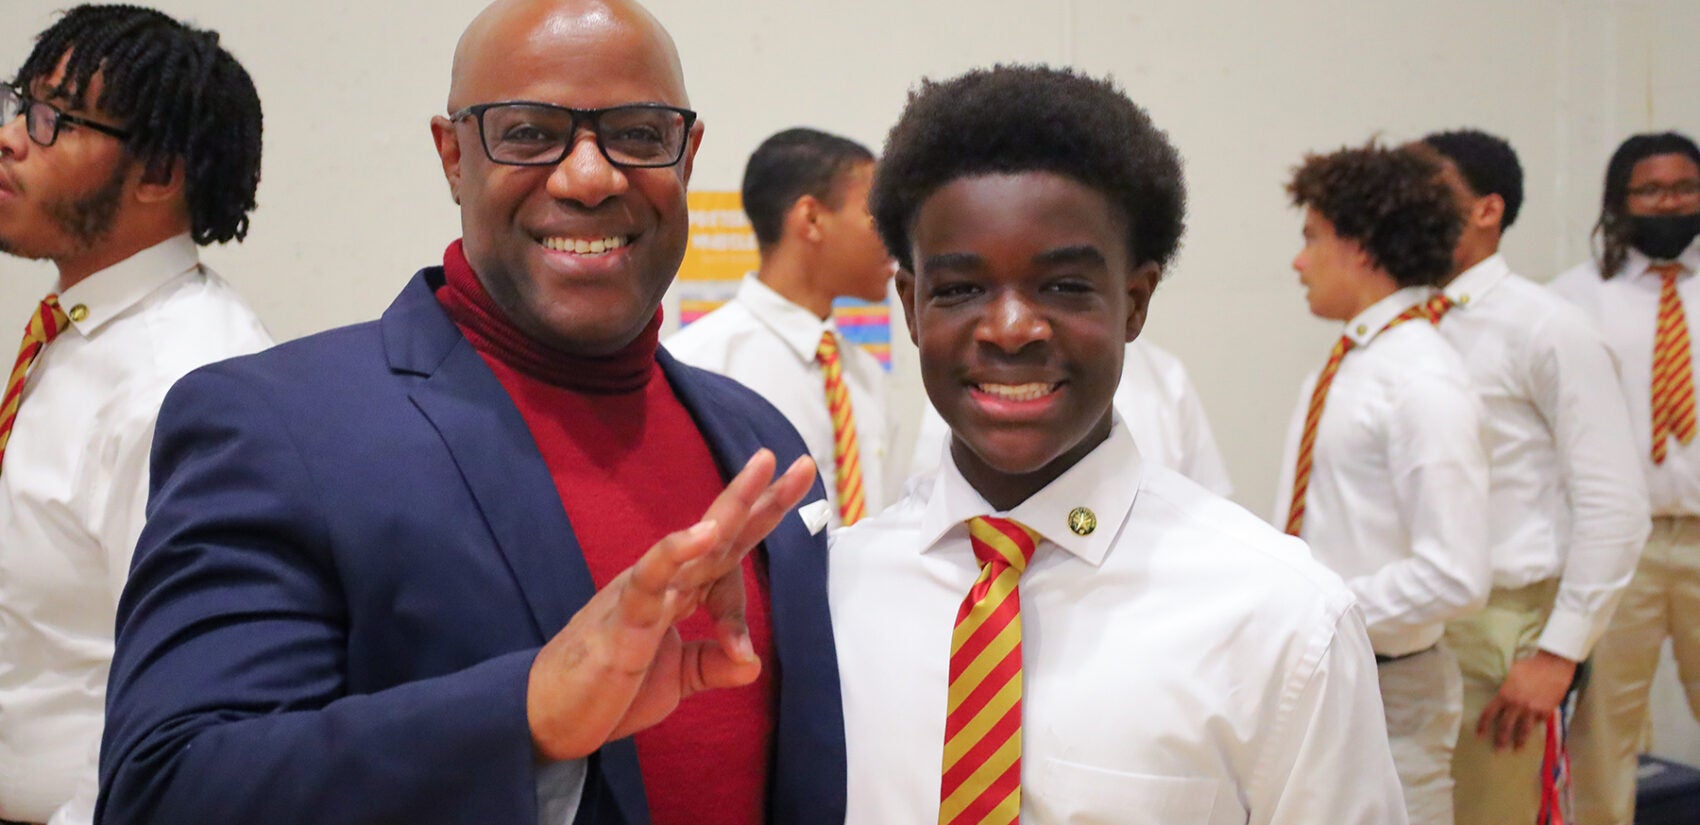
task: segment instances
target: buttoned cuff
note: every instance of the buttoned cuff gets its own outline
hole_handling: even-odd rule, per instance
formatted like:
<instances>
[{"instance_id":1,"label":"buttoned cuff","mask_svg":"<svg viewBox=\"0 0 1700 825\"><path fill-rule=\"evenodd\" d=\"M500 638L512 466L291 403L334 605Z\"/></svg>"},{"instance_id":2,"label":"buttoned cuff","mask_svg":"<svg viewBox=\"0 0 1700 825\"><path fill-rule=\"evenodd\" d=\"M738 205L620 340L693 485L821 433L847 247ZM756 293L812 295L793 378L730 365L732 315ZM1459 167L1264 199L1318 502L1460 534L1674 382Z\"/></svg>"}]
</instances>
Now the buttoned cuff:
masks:
<instances>
[{"instance_id":1,"label":"buttoned cuff","mask_svg":"<svg viewBox=\"0 0 1700 825\"><path fill-rule=\"evenodd\" d=\"M1585 659L1606 628L1603 622L1597 624L1584 614L1555 609L1549 618L1540 636L1539 649L1579 662Z\"/></svg>"}]
</instances>

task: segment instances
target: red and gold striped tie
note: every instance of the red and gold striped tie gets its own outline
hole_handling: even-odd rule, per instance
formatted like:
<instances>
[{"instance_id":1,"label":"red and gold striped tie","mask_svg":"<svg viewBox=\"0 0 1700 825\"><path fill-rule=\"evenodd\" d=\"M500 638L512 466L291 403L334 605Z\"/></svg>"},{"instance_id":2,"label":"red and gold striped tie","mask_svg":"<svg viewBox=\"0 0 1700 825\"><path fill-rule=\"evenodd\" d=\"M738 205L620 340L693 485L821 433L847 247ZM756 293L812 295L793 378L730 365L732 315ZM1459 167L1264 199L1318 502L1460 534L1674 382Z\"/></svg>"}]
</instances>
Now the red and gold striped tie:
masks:
<instances>
[{"instance_id":1,"label":"red and gold striped tie","mask_svg":"<svg viewBox=\"0 0 1700 825\"><path fill-rule=\"evenodd\" d=\"M1018 822L1021 800L1021 728L1022 662L1020 605L1018 580L1036 550L1040 535L1015 520L978 516L968 520L972 548L981 565L980 573L960 607L953 631L939 821L940 825L1005 825Z\"/></svg>"},{"instance_id":2,"label":"red and gold striped tie","mask_svg":"<svg viewBox=\"0 0 1700 825\"><path fill-rule=\"evenodd\" d=\"M26 326L19 353L7 382L3 399L0 403L0 465L3 465L3 458L17 415L25 382L31 366L43 348L67 326L68 318L60 306L57 295L49 294L40 304Z\"/></svg>"},{"instance_id":3,"label":"red and gold striped tie","mask_svg":"<svg viewBox=\"0 0 1700 825\"><path fill-rule=\"evenodd\" d=\"M1655 463L1663 463L1667 454L1667 438L1674 437L1682 446L1691 443L1696 433L1696 416L1690 342L1683 304L1677 292L1677 279L1682 270L1680 263L1653 264L1649 269L1662 279L1655 337L1651 389L1651 426L1652 434L1651 457Z\"/></svg>"},{"instance_id":4,"label":"red and gold striped tie","mask_svg":"<svg viewBox=\"0 0 1700 825\"><path fill-rule=\"evenodd\" d=\"M1345 356L1354 347L1354 342L1349 336L1342 336L1336 343L1318 378L1312 393L1297 454L1291 499L1285 533L1296 536L1300 535L1304 521L1306 497L1313 464L1313 451L1319 425L1329 388ZM1383 332L1407 321L1422 317L1436 323L1452 303L1442 294L1438 294L1427 301L1413 305L1387 323L1379 332Z\"/></svg>"},{"instance_id":5,"label":"red and gold striped tie","mask_svg":"<svg viewBox=\"0 0 1700 825\"><path fill-rule=\"evenodd\" d=\"M841 521L846 527L866 516L866 509L856 429L849 391L843 380L837 339L833 332L829 330L823 333L816 356L824 375L825 393L834 433L835 489Z\"/></svg>"},{"instance_id":6,"label":"red and gold striped tie","mask_svg":"<svg viewBox=\"0 0 1700 825\"><path fill-rule=\"evenodd\" d=\"M1342 336L1333 347L1328 360L1319 374L1311 396L1299 445L1293 481L1292 495L1285 532L1296 537L1301 533L1305 511L1305 503L1313 462L1313 451L1319 425L1329 388L1345 356L1354 347L1354 342L1349 336Z\"/></svg>"}]
</instances>

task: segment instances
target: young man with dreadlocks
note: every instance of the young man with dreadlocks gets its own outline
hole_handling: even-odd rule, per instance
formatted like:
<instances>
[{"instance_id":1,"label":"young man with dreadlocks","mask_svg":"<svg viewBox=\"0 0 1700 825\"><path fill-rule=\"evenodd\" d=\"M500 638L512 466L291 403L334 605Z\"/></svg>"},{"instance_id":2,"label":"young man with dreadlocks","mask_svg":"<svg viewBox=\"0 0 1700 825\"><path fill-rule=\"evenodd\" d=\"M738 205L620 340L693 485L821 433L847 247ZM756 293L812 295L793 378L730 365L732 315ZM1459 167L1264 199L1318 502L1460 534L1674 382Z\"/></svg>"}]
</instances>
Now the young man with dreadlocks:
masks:
<instances>
[{"instance_id":1,"label":"young man with dreadlocks","mask_svg":"<svg viewBox=\"0 0 1700 825\"><path fill-rule=\"evenodd\" d=\"M196 246L244 237L259 175L261 110L251 79L211 32L193 29L157 12L130 6L79 6L42 34L12 84L0 87L0 252L56 264L58 282L30 320L0 410L0 620L0 793L0 821L90 823L96 796L96 767L116 606L144 518L150 443L161 399L177 378L203 363L264 348L271 343L259 320L222 279L199 264Z\"/></svg>"},{"instance_id":2,"label":"young man with dreadlocks","mask_svg":"<svg viewBox=\"0 0 1700 825\"><path fill-rule=\"evenodd\" d=\"M871 198L882 237L900 262L897 285L929 398L952 430L948 460L891 509L839 532L830 551L830 602L842 678L848 762L848 824L1138 822L1256 825L1401 825L1406 821L1381 716L1368 637L1347 589L1292 539L1173 471L1147 460L1113 402L1127 344L1140 333L1154 288L1182 235L1184 191L1178 154L1145 112L1109 83L1052 68L1004 66L922 85L890 134Z\"/></svg>"},{"instance_id":3,"label":"young man with dreadlocks","mask_svg":"<svg viewBox=\"0 0 1700 825\"><path fill-rule=\"evenodd\" d=\"M1611 156L1605 176L1601 212L1595 230L1599 256L1560 275L1551 286L1582 308L1597 323L1617 361L1619 384L1628 404L1653 518L1652 530L1627 589L1593 655L1593 674L1580 696L1571 746L1578 821L1587 825L1628 825L1633 821L1638 750L1647 717L1649 690L1664 641L1670 638L1692 714L1700 713L1700 526L1700 441L1696 440L1694 360L1689 313L1700 309L1700 180L1700 147L1683 134L1668 132L1631 136Z\"/></svg>"}]
</instances>

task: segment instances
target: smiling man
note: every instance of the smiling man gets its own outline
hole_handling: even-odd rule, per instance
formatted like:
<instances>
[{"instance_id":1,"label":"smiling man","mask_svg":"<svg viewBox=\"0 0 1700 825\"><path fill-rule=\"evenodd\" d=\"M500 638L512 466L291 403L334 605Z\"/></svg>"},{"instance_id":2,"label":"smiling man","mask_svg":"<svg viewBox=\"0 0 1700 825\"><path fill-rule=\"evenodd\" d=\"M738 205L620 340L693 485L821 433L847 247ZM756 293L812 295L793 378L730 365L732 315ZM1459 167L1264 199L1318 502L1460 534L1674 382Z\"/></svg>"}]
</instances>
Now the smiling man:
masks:
<instances>
[{"instance_id":1,"label":"smiling man","mask_svg":"<svg viewBox=\"0 0 1700 825\"><path fill-rule=\"evenodd\" d=\"M270 346L261 322L224 280L199 263L198 246L244 238L260 174L261 107L253 82L212 32L191 28L160 13L131 6L78 6L42 34L12 83L0 86L0 252L53 263L58 279L30 320L0 407L0 720L0 820L67 824L91 822L97 791L96 763L117 605L144 517L149 449L161 400L178 377L203 364Z\"/></svg>"},{"instance_id":2,"label":"smiling man","mask_svg":"<svg viewBox=\"0 0 1700 825\"><path fill-rule=\"evenodd\" d=\"M952 430L949 462L899 504L836 535L831 552L831 594L849 737L849 824L1113 822L1387 825L1405 822L1392 761L1383 736L1368 639L1347 590L1296 542L1174 472L1145 461L1112 406L1125 348L1144 324L1152 291L1181 234L1184 196L1178 155L1144 112L1108 83L1046 67L999 67L920 87L890 135L872 196L881 235L901 264L897 283L929 398Z\"/></svg>"},{"instance_id":3,"label":"smiling man","mask_svg":"<svg viewBox=\"0 0 1700 825\"><path fill-rule=\"evenodd\" d=\"M461 207L463 238L414 278L379 321L315 336L188 376L165 402L154 459L155 490L120 619L103 769L103 821L114 823L815 823L843 816L842 716L827 612L823 522L803 523L794 505L825 498L802 441L773 408L734 382L675 363L657 348L658 305L683 256L687 227L685 189L703 128L691 109L670 37L642 7L616 0L501 0L478 15L458 43L446 112L430 124L451 194Z\"/></svg>"}]
</instances>

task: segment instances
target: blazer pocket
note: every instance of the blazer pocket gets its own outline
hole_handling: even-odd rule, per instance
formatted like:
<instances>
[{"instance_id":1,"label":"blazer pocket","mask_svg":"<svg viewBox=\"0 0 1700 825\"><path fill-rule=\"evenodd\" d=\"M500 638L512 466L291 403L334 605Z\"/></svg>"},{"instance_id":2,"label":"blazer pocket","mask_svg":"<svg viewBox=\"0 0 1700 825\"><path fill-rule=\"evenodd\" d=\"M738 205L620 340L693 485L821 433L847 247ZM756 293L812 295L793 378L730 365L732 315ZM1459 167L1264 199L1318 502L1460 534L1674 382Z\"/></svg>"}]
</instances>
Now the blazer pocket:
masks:
<instances>
[{"instance_id":1,"label":"blazer pocket","mask_svg":"<svg viewBox=\"0 0 1700 825\"><path fill-rule=\"evenodd\" d=\"M1037 790L1043 799L1034 799L1047 813L1041 820L1068 825L1209 825L1221 781L1199 777L1179 777L1132 773L1050 758L1041 763L1038 777L1030 787Z\"/></svg>"}]
</instances>

